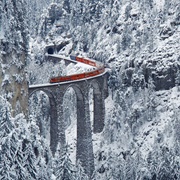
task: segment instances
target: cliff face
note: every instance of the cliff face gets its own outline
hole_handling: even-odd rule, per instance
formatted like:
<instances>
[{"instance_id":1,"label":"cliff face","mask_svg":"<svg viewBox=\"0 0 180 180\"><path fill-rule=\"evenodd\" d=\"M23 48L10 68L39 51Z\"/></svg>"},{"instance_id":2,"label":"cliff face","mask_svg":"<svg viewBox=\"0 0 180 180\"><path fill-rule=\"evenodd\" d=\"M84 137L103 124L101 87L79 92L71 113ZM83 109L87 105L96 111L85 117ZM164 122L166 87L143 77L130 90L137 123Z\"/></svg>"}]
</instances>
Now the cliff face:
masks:
<instances>
[{"instance_id":1,"label":"cliff face","mask_svg":"<svg viewBox=\"0 0 180 180\"><path fill-rule=\"evenodd\" d=\"M158 1L154 0L147 2L137 0L130 2L126 0L120 1L101 1L96 2L92 0L90 1L79 2L72 0L66 0L61 3L57 2L52 4L46 13L42 16L41 23L39 27L39 35L45 43L52 43L58 45L57 52L61 54L80 54L91 57L109 64L112 69L121 69L121 66L126 66L125 69L130 68L126 83L130 84L132 73L141 70L146 84L149 78L153 79L157 90L168 89L175 86L179 67L179 47L178 43L179 39L179 28L180 20L179 10L180 8L178 2L174 0L170 2L166 0Z\"/></svg>"},{"instance_id":2,"label":"cliff face","mask_svg":"<svg viewBox=\"0 0 180 180\"><path fill-rule=\"evenodd\" d=\"M112 69L109 79L109 90L111 95L106 99L106 118L104 130L102 134L94 135L93 143L94 147L96 168L95 179L130 179L179 179L179 173L178 172L180 152L179 122L180 94L179 90L180 80L180 48L179 44L180 40L180 16L179 12L180 8L178 1L159 0L141 1L143 0L101 1L88 0L83 2L74 0L64 0L62 3L56 0L42 17L38 33L38 41L34 41L34 56L38 61L42 62L43 58L39 56L46 44L53 44L57 45L57 53L65 55L74 54L78 54L101 61L108 64Z\"/></svg>"},{"instance_id":3,"label":"cliff face","mask_svg":"<svg viewBox=\"0 0 180 180\"><path fill-rule=\"evenodd\" d=\"M13 113L12 111L13 116L19 113L23 113L27 115L28 104L27 106L28 99L28 90L26 72L26 62L28 46L28 34L26 20L26 13L24 7L24 1L20 1L14 2L8 1L1 2L0 11L0 42L1 48L0 59L1 65L0 72L1 76L0 81L0 87L1 95L5 97L12 105Z\"/></svg>"}]
</instances>

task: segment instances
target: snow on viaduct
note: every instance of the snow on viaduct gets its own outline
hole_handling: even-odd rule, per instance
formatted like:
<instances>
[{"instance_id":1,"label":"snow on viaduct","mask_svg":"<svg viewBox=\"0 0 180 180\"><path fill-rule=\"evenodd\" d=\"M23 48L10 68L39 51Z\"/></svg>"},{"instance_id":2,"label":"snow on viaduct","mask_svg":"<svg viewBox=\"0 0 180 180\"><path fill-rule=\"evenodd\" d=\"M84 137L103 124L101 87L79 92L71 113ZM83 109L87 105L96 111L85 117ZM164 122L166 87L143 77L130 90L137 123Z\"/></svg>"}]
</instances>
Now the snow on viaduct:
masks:
<instances>
[{"instance_id":1,"label":"snow on viaduct","mask_svg":"<svg viewBox=\"0 0 180 180\"><path fill-rule=\"evenodd\" d=\"M65 126L64 128L65 119L63 119L63 97L67 90L71 87L75 92L77 99L77 130L76 159L80 160L87 174L91 176L94 170L94 160L92 140L92 133L98 133L102 132L104 125L105 111L105 107L104 100L108 95L108 91L107 82L108 74L106 70L105 72L99 75L92 77L84 79L74 81L70 81L58 83L50 83L46 84L34 85L29 86L29 97L34 93L38 91L42 91L46 93L49 98L50 104L50 146L53 154L55 153L58 142L62 147L66 144L65 133ZM93 129L91 128L90 115L89 100L89 96L88 96L90 88L93 88L94 106L94 112Z\"/></svg>"}]
</instances>

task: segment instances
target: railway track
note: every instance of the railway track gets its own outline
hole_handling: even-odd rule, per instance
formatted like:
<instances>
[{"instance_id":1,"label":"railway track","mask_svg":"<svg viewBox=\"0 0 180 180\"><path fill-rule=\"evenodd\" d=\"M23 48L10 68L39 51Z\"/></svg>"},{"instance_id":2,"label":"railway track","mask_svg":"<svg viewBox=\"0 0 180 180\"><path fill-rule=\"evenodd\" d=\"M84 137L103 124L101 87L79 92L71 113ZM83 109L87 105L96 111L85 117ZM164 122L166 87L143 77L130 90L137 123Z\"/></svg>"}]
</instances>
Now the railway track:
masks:
<instances>
[{"instance_id":1,"label":"railway track","mask_svg":"<svg viewBox=\"0 0 180 180\"><path fill-rule=\"evenodd\" d=\"M59 76L50 78L50 83L58 83L62 82L78 80L82 79L96 76L105 72L105 67L102 63L92 60L81 57L75 56L70 56L70 58L72 61L79 62L95 67L95 70L94 70L87 72L76 74L74 74L66 76Z\"/></svg>"}]
</instances>

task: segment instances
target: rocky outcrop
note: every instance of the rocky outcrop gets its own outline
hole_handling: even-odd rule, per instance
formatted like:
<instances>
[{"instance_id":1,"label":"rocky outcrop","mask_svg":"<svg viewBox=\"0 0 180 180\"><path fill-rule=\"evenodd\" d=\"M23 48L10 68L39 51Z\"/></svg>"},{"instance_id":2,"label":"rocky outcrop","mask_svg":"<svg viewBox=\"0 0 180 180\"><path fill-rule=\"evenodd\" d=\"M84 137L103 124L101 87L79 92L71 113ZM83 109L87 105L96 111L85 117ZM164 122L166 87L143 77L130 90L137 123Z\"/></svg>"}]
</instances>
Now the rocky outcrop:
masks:
<instances>
[{"instance_id":1,"label":"rocky outcrop","mask_svg":"<svg viewBox=\"0 0 180 180\"><path fill-rule=\"evenodd\" d=\"M22 1L14 2L8 2L4 1L1 5L0 9L1 31L0 44L1 48L0 59L0 72L1 76L0 81L0 94L6 98L10 102L12 106L12 115L14 116L19 113L23 113L27 116L28 104L28 88L27 84L26 65L27 52L28 46L28 42L27 25L25 21L26 16L23 10L24 6Z\"/></svg>"}]
</instances>

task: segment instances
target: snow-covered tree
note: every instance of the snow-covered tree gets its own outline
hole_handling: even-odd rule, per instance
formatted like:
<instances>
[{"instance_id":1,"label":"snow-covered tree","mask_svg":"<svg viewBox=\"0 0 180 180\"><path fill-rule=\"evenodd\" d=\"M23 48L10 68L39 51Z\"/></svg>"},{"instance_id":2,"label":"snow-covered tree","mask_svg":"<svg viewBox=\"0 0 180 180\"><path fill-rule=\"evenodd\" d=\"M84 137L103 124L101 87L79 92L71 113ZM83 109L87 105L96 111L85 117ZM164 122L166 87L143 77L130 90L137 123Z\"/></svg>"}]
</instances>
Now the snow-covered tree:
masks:
<instances>
[{"instance_id":1,"label":"snow-covered tree","mask_svg":"<svg viewBox=\"0 0 180 180\"><path fill-rule=\"evenodd\" d=\"M16 1L7 0L1 1L0 12L0 23L1 21L0 30L0 48L1 46L0 53L0 71L1 75L0 80L0 87L1 95L4 94L6 95L6 99L11 103L13 111L12 112L13 116L19 113L24 113L27 117L27 100L28 96L27 89L27 81L25 69L26 67L26 60L28 48L28 33L26 13L26 2L22 0Z\"/></svg>"},{"instance_id":2,"label":"snow-covered tree","mask_svg":"<svg viewBox=\"0 0 180 180\"><path fill-rule=\"evenodd\" d=\"M12 118L10 111L11 110L10 105L5 98L0 98L0 138L1 136L0 143L0 179L36 179L39 177L43 178L50 179L52 172L52 167L51 162L52 157L50 149L47 143L45 143L45 140L41 139L39 133L39 128L32 122L31 124L27 123L26 119L24 118L23 114L19 114ZM44 174L42 172L44 168Z\"/></svg>"},{"instance_id":3,"label":"snow-covered tree","mask_svg":"<svg viewBox=\"0 0 180 180\"><path fill-rule=\"evenodd\" d=\"M89 57L89 56L106 63L111 67L112 71L108 80L110 90L112 90L113 98L108 97L105 104L106 108L105 127L103 132L99 136L102 140L99 147L106 152L106 160L100 162L96 155L99 150L95 144L99 142L94 139L95 163L96 171L95 175L96 179L166 179L179 179L178 169L179 165L179 114L173 110L179 108L179 92L175 92L179 86L179 23L179 6L178 1L174 0L170 2L168 0L162 1L152 0L148 1L136 0L131 1L127 0L118 1L98 0L81 1L77 0L54 0L54 2L42 15L38 31L39 37L35 39L32 56L39 60L43 59L41 52L48 43L59 45L58 53L67 55L71 53L80 54ZM32 83L38 82L37 79L41 80L35 67L35 79L31 79ZM65 107L67 117L72 108ZM6 76L4 82L8 83L9 76ZM62 174L56 168L57 176ZM52 67L47 62L48 66L44 71L48 71L48 67ZM31 68L33 75L33 65ZM176 84L175 89L173 84Z\"/></svg>"},{"instance_id":4,"label":"snow-covered tree","mask_svg":"<svg viewBox=\"0 0 180 180\"><path fill-rule=\"evenodd\" d=\"M55 154L53 166L54 166L54 174L56 177L56 179L61 180L75 180L76 176L76 171L75 167L72 163L69 157L68 151L68 147L67 145L62 149L61 150L59 145Z\"/></svg>"},{"instance_id":5,"label":"snow-covered tree","mask_svg":"<svg viewBox=\"0 0 180 180\"><path fill-rule=\"evenodd\" d=\"M88 180L89 179L85 172L84 173L84 168L82 166L80 161L78 160L76 167L77 171L76 169L76 180Z\"/></svg>"}]
</instances>

